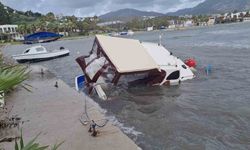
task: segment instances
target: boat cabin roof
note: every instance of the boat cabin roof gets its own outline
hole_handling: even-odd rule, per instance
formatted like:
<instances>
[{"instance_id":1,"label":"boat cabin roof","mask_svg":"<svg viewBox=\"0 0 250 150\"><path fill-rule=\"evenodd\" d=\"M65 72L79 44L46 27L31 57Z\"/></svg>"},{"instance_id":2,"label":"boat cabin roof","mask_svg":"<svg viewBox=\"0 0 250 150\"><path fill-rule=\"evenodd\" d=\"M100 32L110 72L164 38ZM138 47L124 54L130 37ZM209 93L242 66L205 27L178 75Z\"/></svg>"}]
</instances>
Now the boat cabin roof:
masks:
<instances>
[{"instance_id":1,"label":"boat cabin roof","mask_svg":"<svg viewBox=\"0 0 250 150\"><path fill-rule=\"evenodd\" d=\"M168 67L172 66L176 66L177 64L177 57L173 56L166 48L161 45L154 43L144 42L141 44L145 47L147 51L154 60L159 66L168 66Z\"/></svg>"},{"instance_id":2,"label":"boat cabin roof","mask_svg":"<svg viewBox=\"0 0 250 150\"><path fill-rule=\"evenodd\" d=\"M159 69L158 65L150 55L147 51L145 47L141 44L139 40L129 39L100 35L96 35L96 38L103 51L107 56L111 62L116 68L116 70L120 73L126 73L135 72L146 71L155 69Z\"/></svg>"},{"instance_id":3,"label":"boat cabin roof","mask_svg":"<svg viewBox=\"0 0 250 150\"><path fill-rule=\"evenodd\" d=\"M40 45L36 46L34 46L27 49L22 53L24 54L31 54L46 53L47 52L46 48Z\"/></svg>"}]
</instances>

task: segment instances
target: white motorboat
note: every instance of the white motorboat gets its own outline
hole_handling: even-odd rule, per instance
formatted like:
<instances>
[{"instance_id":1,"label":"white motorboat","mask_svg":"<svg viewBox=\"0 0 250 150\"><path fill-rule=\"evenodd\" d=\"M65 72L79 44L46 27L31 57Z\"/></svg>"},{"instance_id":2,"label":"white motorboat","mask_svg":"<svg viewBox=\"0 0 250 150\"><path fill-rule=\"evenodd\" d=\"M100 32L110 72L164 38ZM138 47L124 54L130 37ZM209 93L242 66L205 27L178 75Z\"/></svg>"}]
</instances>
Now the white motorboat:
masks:
<instances>
[{"instance_id":1,"label":"white motorboat","mask_svg":"<svg viewBox=\"0 0 250 150\"><path fill-rule=\"evenodd\" d=\"M47 60L52 59L59 57L61 57L69 55L70 51L69 50L64 48L65 47L60 47L60 49L59 50L55 50L51 52L48 52L46 48L40 45L38 46L34 46L27 49L22 53L24 54L14 55L12 56L16 61L20 63L29 62L34 62Z\"/></svg>"},{"instance_id":2,"label":"white motorboat","mask_svg":"<svg viewBox=\"0 0 250 150\"><path fill-rule=\"evenodd\" d=\"M111 83L115 85L122 83L135 84L143 84L155 86L158 85L174 85L178 84L183 81L191 79L195 77L193 73L189 67L179 58L174 56L164 47L160 44L156 43L142 42L138 40L121 38L116 37L112 37L100 35L96 35L96 37L91 51L88 56L82 56L77 58L76 60L82 69L84 74L86 85L90 87L89 93L94 89L95 89L100 98L106 97L103 91L100 87L105 86L105 84ZM95 86L98 85L98 88Z\"/></svg>"},{"instance_id":3,"label":"white motorboat","mask_svg":"<svg viewBox=\"0 0 250 150\"><path fill-rule=\"evenodd\" d=\"M128 35L129 36L134 35L134 32L131 30L127 30L129 31L124 31L119 33L119 35L123 36L124 35Z\"/></svg>"}]
</instances>

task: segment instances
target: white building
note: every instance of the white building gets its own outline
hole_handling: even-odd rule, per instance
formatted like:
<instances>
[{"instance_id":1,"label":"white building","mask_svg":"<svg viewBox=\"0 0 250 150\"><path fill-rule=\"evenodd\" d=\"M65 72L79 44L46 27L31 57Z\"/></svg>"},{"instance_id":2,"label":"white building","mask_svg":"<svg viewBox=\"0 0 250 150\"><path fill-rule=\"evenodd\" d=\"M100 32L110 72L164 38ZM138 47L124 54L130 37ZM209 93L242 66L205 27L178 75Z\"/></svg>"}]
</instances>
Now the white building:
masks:
<instances>
[{"instance_id":1,"label":"white building","mask_svg":"<svg viewBox=\"0 0 250 150\"><path fill-rule=\"evenodd\" d=\"M18 25L0 25L0 33L12 33L10 34L15 33L17 32Z\"/></svg>"},{"instance_id":2,"label":"white building","mask_svg":"<svg viewBox=\"0 0 250 150\"><path fill-rule=\"evenodd\" d=\"M152 25L151 27L147 27L147 31L153 31L154 29L154 27Z\"/></svg>"},{"instance_id":3,"label":"white building","mask_svg":"<svg viewBox=\"0 0 250 150\"><path fill-rule=\"evenodd\" d=\"M157 17L155 16L143 16L143 18L142 16L143 20L147 20L152 19Z\"/></svg>"},{"instance_id":4,"label":"white building","mask_svg":"<svg viewBox=\"0 0 250 150\"><path fill-rule=\"evenodd\" d=\"M84 21L86 19L83 17L77 17L77 21Z\"/></svg>"},{"instance_id":5,"label":"white building","mask_svg":"<svg viewBox=\"0 0 250 150\"><path fill-rule=\"evenodd\" d=\"M24 39L23 36L18 33L17 28L18 30L18 25L0 25L0 34L7 34L11 35L11 38L15 40L22 40Z\"/></svg>"},{"instance_id":6,"label":"white building","mask_svg":"<svg viewBox=\"0 0 250 150\"><path fill-rule=\"evenodd\" d=\"M209 17L209 19L207 23L209 25L214 25L215 23L215 17Z\"/></svg>"},{"instance_id":7,"label":"white building","mask_svg":"<svg viewBox=\"0 0 250 150\"><path fill-rule=\"evenodd\" d=\"M168 21L169 25L168 28L171 29L177 28L176 27L176 21L174 20L170 20Z\"/></svg>"},{"instance_id":8,"label":"white building","mask_svg":"<svg viewBox=\"0 0 250 150\"><path fill-rule=\"evenodd\" d=\"M247 12L239 12L235 13L231 13L231 18L234 18L239 19L239 18L242 16L240 15L245 16Z\"/></svg>"},{"instance_id":9,"label":"white building","mask_svg":"<svg viewBox=\"0 0 250 150\"><path fill-rule=\"evenodd\" d=\"M192 27L193 25L193 21L192 20L188 20L184 22L183 25L185 27Z\"/></svg>"},{"instance_id":10,"label":"white building","mask_svg":"<svg viewBox=\"0 0 250 150\"><path fill-rule=\"evenodd\" d=\"M173 29L176 28L176 25L174 24L168 26L169 29Z\"/></svg>"},{"instance_id":11,"label":"white building","mask_svg":"<svg viewBox=\"0 0 250 150\"><path fill-rule=\"evenodd\" d=\"M119 20L115 20L117 21L111 21L107 22L97 23L97 26L103 27L104 26L114 25L118 24L122 24L125 23Z\"/></svg>"},{"instance_id":12,"label":"white building","mask_svg":"<svg viewBox=\"0 0 250 150\"><path fill-rule=\"evenodd\" d=\"M245 22L250 22L250 17L244 17L243 20Z\"/></svg>"}]
</instances>

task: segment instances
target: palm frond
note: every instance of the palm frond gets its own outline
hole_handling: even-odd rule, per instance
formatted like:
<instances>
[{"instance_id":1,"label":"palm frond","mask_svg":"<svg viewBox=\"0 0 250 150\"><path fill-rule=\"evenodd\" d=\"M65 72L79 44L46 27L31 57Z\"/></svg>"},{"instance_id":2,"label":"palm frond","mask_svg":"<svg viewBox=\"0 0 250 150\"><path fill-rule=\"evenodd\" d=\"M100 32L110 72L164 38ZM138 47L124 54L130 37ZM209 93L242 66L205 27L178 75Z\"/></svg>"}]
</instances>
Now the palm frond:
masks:
<instances>
[{"instance_id":1,"label":"palm frond","mask_svg":"<svg viewBox=\"0 0 250 150\"><path fill-rule=\"evenodd\" d=\"M10 66L4 65L2 66L0 66L0 91L8 92L6 91L8 91L17 85L21 83L29 77L29 71L27 71L27 67L19 65Z\"/></svg>"}]
</instances>

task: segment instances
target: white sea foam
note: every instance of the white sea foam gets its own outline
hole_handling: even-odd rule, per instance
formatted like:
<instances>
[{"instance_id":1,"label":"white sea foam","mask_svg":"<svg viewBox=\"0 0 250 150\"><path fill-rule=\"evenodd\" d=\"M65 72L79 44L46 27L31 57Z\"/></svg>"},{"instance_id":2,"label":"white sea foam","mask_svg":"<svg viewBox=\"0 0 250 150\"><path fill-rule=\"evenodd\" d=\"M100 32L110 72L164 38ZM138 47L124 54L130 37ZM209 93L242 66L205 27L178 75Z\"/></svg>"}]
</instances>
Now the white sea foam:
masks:
<instances>
[{"instance_id":1,"label":"white sea foam","mask_svg":"<svg viewBox=\"0 0 250 150\"><path fill-rule=\"evenodd\" d=\"M93 106L98 109L98 111L104 115L105 115L105 118L113 125L121 129L124 133L132 136L134 141L136 140L139 135L143 135L143 133L135 130L135 127L126 127L123 123L119 122L117 118L114 116L108 116L106 115L107 111L106 109L101 108L99 104L95 102L95 101L84 94L86 101L87 99L87 104L88 106L88 102L91 106Z\"/></svg>"},{"instance_id":2,"label":"white sea foam","mask_svg":"<svg viewBox=\"0 0 250 150\"><path fill-rule=\"evenodd\" d=\"M205 33L218 35L231 34L238 34L242 32L241 30L220 30L216 31L210 31Z\"/></svg>"},{"instance_id":3,"label":"white sea foam","mask_svg":"<svg viewBox=\"0 0 250 150\"><path fill-rule=\"evenodd\" d=\"M139 135L143 135L143 133L135 130L135 127L128 127L124 126L124 124L118 121L116 117L114 116L107 116L107 118L113 125L118 127L125 133L130 135L135 136L136 139Z\"/></svg>"},{"instance_id":4,"label":"white sea foam","mask_svg":"<svg viewBox=\"0 0 250 150\"><path fill-rule=\"evenodd\" d=\"M241 49L245 48L246 49L250 49L250 45L248 43L242 42L240 43L239 41L238 43L234 42L229 42L231 43L227 42L203 42L201 43L197 43L193 46L197 47L210 46L221 47L230 48Z\"/></svg>"}]
</instances>

